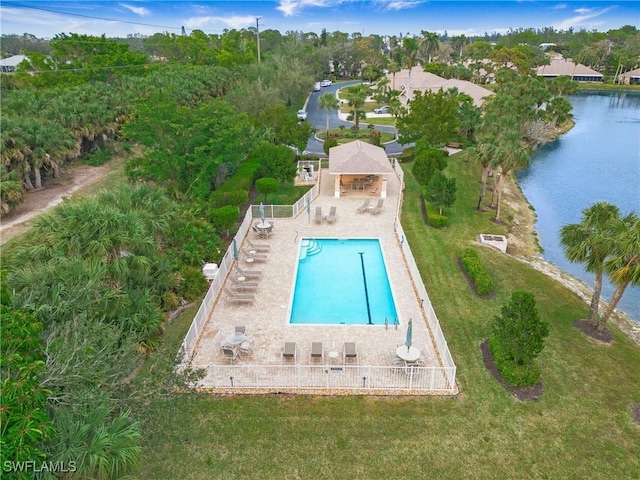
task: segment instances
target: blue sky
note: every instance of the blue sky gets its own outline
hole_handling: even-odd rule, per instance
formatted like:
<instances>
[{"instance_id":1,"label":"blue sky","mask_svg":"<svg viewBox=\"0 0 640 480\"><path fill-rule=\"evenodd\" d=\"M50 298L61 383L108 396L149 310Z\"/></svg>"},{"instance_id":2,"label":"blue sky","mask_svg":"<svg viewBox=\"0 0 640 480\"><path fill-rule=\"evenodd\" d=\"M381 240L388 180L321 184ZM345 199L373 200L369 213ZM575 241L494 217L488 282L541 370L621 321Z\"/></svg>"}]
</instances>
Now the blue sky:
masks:
<instances>
[{"instance_id":1,"label":"blue sky","mask_svg":"<svg viewBox=\"0 0 640 480\"><path fill-rule=\"evenodd\" d=\"M35 0L2 0L0 7L0 29L3 34L33 34L39 37L49 38L58 33L73 33L124 37L129 34L151 35L157 32L180 33L182 26L188 32L197 28L207 33L222 33L224 29L240 29L255 26L259 16L260 30L275 29L283 33L291 30L320 33L324 27L329 32L337 30L348 33L391 35L419 34L421 30L454 35L479 35L496 32L503 33L512 28L540 28L550 26L560 30L578 29L605 31L632 24L640 29L640 2L636 0L603 1L561 0L501 0L495 1L473 0L352 0L200 1L196 0L162 1L127 0L118 1L96 0L39 1Z\"/></svg>"}]
</instances>

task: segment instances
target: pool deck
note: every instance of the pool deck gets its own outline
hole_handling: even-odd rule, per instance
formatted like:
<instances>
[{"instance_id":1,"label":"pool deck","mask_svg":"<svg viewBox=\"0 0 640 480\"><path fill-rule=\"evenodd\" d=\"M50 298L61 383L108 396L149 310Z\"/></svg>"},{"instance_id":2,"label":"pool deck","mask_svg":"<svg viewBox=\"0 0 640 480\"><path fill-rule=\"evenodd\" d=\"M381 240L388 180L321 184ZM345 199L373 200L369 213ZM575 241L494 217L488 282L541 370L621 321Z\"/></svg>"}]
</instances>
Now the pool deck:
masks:
<instances>
[{"instance_id":1,"label":"pool deck","mask_svg":"<svg viewBox=\"0 0 640 480\"><path fill-rule=\"evenodd\" d=\"M358 365L389 366L398 344L405 343L407 322L413 318L413 345L421 350L421 358L427 366L441 366L429 329L394 229L394 224L400 196L400 180L394 175L390 175L383 209L379 214L357 213L356 209L369 197L373 206L379 197L368 192L349 192L347 196L338 199L333 196L334 181L324 168L320 173L320 194L311 204L311 219L305 211L296 218L274 218L273 235L267 239L258 239L251 230L247 238L254 243L271 245L265 261L248 264L242 252L238 261L241 269L262 271L253 304L240 304L230 301L223 292L218 297L195 348L193 367L228 364L221 351L219 341L234 331L236 324L245 326L247 335L255 338L252 355L238 357L236 364L259 365L281 365L284 342L295 342L297 347L296 364L312 364L310 353L312 342L322 342L325 363L342 363L343 346L345 342L356 342ZM378 238L382 247L399 318L400 326L368 325L289 325L289 316L300 241L300 237L327 238ZM332 205L337 207L337 217L334 223L315 224L314 213L318 205L326 215ZM329 358L329 351L339 352L337 361ZM240 250L248 245L244 241Z\"/></svg>"}]
</instances>

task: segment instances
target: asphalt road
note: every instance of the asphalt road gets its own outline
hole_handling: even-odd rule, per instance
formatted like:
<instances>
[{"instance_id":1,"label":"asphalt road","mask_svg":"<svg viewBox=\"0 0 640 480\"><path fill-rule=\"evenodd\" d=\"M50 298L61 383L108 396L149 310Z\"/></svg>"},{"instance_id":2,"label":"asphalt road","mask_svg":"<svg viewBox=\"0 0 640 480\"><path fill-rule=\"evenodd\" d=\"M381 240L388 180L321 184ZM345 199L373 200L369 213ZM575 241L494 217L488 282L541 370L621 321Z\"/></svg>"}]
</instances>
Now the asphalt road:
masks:
<instances>
[{"instance_id":1,"label":"asphalt road","mask_svg":"<svg viewBox=\"0 0 640 480\"><path fill-rule=\"evenodd\" d=\"M318 100L321 95L328 93L335 93L340 88L361 83L361 81L350 81L331 85L328 87L324 87L319 91L310 93L305 106L307 113L307 120L320 131L326 130L326 109L318 109ZM323 141L319 140L313 135L309 140L306 149L306 153L311 155L326 156L323 150ZM345 125L349 129L354 123L340 119L336 110L332 110L330 113L329 123L330 129L337 128L341 125ZM405 148L396 141L385 143L384 145L387 155L399 155ZM375 129L391 132L393 132L393 127L377 125ZM366 123L360 122L360 125L366 128Z\"/></svg>"}]
</instances>

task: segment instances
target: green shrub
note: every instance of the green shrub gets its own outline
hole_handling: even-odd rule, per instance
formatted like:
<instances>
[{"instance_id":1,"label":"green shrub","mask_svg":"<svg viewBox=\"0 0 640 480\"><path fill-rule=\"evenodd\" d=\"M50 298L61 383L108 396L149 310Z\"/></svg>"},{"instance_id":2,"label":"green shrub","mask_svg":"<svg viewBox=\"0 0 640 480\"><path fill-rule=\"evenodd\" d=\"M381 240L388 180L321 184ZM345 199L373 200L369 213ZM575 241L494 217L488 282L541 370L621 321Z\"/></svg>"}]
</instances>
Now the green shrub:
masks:
<instances>
[{"instance_id":1,"label":"green shrub","mask_svg":"<svg viewBox=\"0 0 640 480\"><path fill-rule=\"evenodd\" d=\"M202 272L201 268L186 266L180 267L180 275L179 294L188 301L196 300L207 288L207 281Z\"/></svg>"},{"instance_id":2,"label":"green shrub","mask_svg":"<svg viewBox=\"0 0 640 480\"><path fill-rule=\"evenodd\" d=\"M247 160L240 165L233 176L226 179L222 185L216 190L226 191L241 190L250 191L256 177L256 173L260 166L259 160Z\"/></svg>"},{"instance_id":3,"label":"green shrub","mask_svg":"<svg viewBox=\"0 0 640 480\"><path fill-rule=\"evenodd\" d=\"M462 253L460 258L464 269L474 282L478 295L486 295L492 292L494 286L494 282L486 271L477 252L470 248L465 248Z\"/></svg>"},{"instance_id":4,"label":"green shrub","mask_svg":"<svg viewBox=\"0 0 640 480\"><path fill-rule=\"evenodd\" d=\"M239 210L237 206L228 205L219 208L213 209L211 213L212 224L219 230L226 230L228 235L229 229L234 226L238 218L239 214Z\"/></svg>"},{"instance_id":5,"label":"green shrub","mask_svg":"<svg viewBox=\"0 0 640 480\"><path fill-rule=\"evenodd\" d=\"M445 216L438 213L438 210L430 203L425 201L425 204L427 212L427 216L429 225L435 228L446 228L448 225L448 217Z\"/></svg>"},{"instance_id":6,"label":"green shrub","mask_svg":"<svg viewBox=\"0 0 640 480\"><path fill-rule=\"evenodd\" d=\"M248 202L249 194L247 190L233 190L229 191L217 190L212 192L209 198L212 207L218 208L229 205L238 206Z\"/></svg>"},{"instance_id":7,"label":"green shrub","mask_svg":"<svg viewBox=\"0 0 640 480\"><path fill-rule=\"evenodd\" d=\"M99 166L103 165L107 162L112 159L114 153L113 149L106 147L96 147L86 154L83 161L86 164L92 166Z\"/></svg>"},{"instance_id":8,"label":"green shrub","mask_svg":"<svg viewBox=\"0 0 640 480\"><path fill-rule=\"evenodd\" d=\"M324 141L323 148L324 152L328 155L329 153L329 149L338 145L338 142L336 138L330 138Z\"/></svg>"},{"instance_id":9,"label":"green shrub","mask_svg":"<svg viewBox=\"0 0 640 480\"><path fill-rule=\"evenodd\" d=\"M538 383L541 374L539 366L533 362L526 364L520 364L514 361L512 357L502 348L500 342L492 335L489 340L489 349L493 357L493 360L503 380L510 385L515 386L532 386Z\"/></svg>"}]
</instances>

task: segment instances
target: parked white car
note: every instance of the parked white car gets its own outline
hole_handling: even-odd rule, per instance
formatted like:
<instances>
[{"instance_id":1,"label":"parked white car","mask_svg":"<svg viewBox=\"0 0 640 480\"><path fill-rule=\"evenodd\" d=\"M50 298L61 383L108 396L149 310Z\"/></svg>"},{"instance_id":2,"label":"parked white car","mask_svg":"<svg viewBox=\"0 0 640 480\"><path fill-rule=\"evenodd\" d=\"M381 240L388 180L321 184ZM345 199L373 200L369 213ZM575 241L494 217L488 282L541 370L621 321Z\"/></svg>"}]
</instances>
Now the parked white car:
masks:
<instances>
[{"instance_id":1,"label":"parked white car","mask_svg":"<svg viewBox=\"0 0 640 480\"><path fill-rule=\"evenodd\" d=\"M324 79L326 80L322 80L321 85L321 87L327 87L332 85L332 81L328 79Z\"/></svg>"},{"instance_id":2,"label":"parked white car","mask_svg":"<svg viewBox=\"0 0 640 480\"><path fill-rule=\"evenodd\" d=\"M321 82L315 82L314 84L313 91L320 91L321 89Z\"/></svg>"},{"instance_id":3,"label":"parked white car","mask_svg":"<svg viewBox=\"0 0 640 480\"><path fill-rule=\"evenodd\" d=\"M307 118L307 112L303 109L297 111L297 118L302 121L306 120Z\"/></svg>"}]
</instances>

